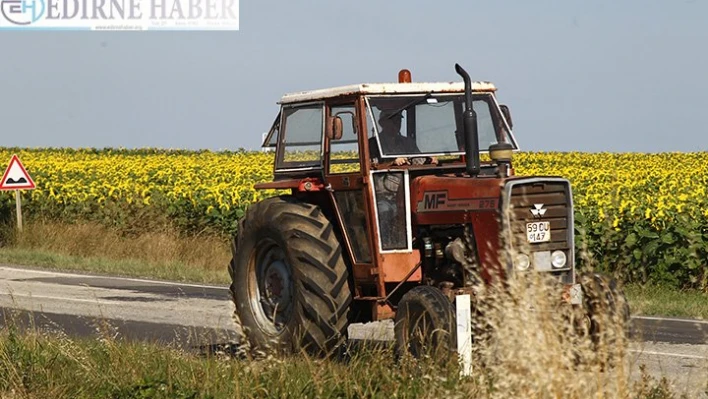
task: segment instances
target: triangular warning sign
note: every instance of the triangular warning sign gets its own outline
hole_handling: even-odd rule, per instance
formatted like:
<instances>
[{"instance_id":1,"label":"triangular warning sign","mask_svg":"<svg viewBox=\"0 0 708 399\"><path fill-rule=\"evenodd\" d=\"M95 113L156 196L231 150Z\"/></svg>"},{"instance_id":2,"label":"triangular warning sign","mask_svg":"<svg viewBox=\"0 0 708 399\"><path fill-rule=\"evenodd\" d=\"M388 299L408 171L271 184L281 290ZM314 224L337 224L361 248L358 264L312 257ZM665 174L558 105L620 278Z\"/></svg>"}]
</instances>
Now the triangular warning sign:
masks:
<instances>
[{"instance_id":1,"label":"triangular warning sign","mask_svg":"<svg viewBox=\"0 0 708 399\"><path fill-rule=\"evenodd\" d=\"M20 161L18 155L13 155L9 164L0 181L0 190L35 189L35 184Z\"/></svg>"}]
</instances>

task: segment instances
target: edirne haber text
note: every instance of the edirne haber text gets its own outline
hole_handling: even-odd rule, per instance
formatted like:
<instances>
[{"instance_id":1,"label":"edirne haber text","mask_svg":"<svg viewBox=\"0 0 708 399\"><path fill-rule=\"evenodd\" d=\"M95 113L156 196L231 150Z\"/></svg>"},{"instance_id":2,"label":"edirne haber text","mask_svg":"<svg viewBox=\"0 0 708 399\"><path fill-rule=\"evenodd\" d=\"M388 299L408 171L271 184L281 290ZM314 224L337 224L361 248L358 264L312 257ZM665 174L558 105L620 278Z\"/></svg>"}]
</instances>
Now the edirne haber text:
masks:
<instances>
[{"instance_id":1,"label":"edirne haber text","mask_svg":"<svg viewBox=\"0 0 708 399\"><path fill-rule=\"evenodd\" d=\"M47 19L73 19L118 20L141 20L146 18L160 20L199 19L238 19L238 0L47 0Z\"/></svg>"}]
</instances>

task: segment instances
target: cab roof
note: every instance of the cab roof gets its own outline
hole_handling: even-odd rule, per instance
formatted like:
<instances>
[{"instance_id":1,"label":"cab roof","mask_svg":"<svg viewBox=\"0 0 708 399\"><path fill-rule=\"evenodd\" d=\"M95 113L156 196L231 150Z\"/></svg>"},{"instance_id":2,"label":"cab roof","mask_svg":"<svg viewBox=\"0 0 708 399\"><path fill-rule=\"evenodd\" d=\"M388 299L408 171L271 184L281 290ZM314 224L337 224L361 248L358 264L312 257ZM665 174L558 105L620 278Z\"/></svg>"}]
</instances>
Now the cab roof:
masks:
<instances>
[{"instance_id":1,"label":"cab roof","mask_svg":"<svg viewBox=\"0 0 708 399\"><path fill-rule=\"evenodd\" d=\"M283 96L278 104L286 104L310 101L322 100L342 96L356 94L372 95L393 94L411 94L434 93L464 93L464 82L414 82L412 83L366 83L300 92L288 93ZM473 91L478 92L494 92L497 90L493 83L484 81L475 81L471 83Z\"/></svg>"}]
</instances>

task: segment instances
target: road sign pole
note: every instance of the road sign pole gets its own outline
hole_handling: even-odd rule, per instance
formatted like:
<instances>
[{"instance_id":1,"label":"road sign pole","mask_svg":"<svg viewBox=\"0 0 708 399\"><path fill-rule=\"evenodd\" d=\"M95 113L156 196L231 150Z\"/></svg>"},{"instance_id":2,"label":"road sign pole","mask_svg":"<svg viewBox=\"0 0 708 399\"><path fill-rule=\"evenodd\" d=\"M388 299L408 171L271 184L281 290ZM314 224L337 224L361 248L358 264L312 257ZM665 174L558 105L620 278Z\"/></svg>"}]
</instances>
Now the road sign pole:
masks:
<instances>
[{"instance_id":1,"label":"road sign pole","mask_svg":"<svg viewBox=\"0 0 708 399\"><path fill-rule=\"evenodd\" d=\"M21 197L20 190L15 190L16 195L16 207L17 221L17 225L18 231L22 232L23 227L22 222L21 201Z\"/></svg>"}]
</instances>

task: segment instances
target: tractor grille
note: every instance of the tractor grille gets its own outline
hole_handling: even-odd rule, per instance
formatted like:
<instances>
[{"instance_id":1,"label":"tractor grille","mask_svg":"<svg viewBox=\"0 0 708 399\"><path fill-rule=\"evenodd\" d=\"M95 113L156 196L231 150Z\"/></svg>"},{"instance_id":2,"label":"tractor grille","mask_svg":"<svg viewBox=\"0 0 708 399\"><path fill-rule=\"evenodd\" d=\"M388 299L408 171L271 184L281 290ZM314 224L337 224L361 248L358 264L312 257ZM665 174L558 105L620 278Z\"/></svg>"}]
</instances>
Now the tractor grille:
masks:
<instances>
[{"instance_id":1,"label":"tractor grille","mask_svg":"<svg viewBox=\"0 0 708 399\"><path fill-rule=\"evenodd\" d=\"M504 213L507 231L506 239L511 239L510 244L514 250L528 254L532 263L531 267L556 274L565 282L572 282L573 278L572 271L574 260L574 241L572 196L570 184L567 180L558 178L535 178L533 179L513 180L507 183ZM527 238L527 222L550 222L550 239L546 242L530 243ZM566 265L561 268L534 265L534 252L540 255L551 253L559 249L564 252L567 258Z\"/></svg>"}]
</instances>

